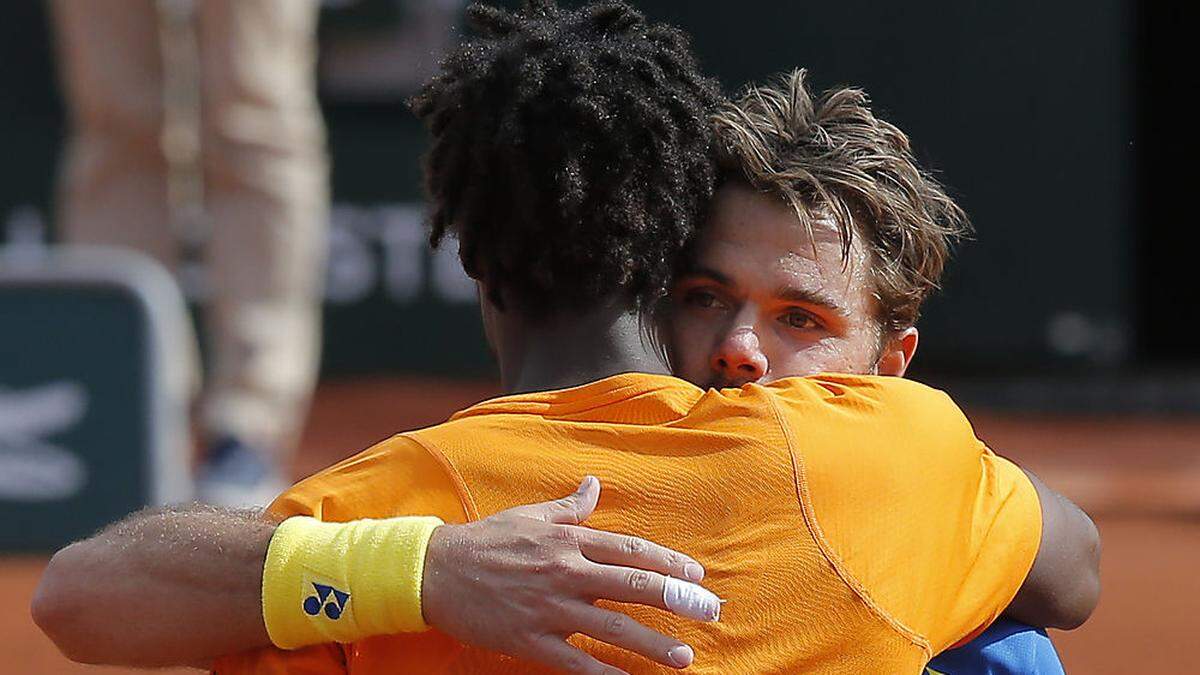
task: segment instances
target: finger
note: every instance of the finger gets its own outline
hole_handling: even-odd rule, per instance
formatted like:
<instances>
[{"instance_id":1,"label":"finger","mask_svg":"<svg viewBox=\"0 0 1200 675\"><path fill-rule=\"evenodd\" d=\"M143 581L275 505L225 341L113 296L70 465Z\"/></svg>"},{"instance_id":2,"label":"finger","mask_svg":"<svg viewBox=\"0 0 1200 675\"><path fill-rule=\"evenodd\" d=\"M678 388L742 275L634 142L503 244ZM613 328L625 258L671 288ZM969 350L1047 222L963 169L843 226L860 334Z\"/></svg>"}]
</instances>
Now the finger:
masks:
<instances>
[{"instance_id":1,"label":"finger","mask_svg":"<svg viewBox=\"0 0 1200 675\"><path fill-rule=\"evenodd\" d=\"M629 675L624 671L601 662L585 652L571 645L560 636L548 635L543 638L531 649L520 656L569 673L583 673L589 675Z\"/></svg>"},{"instance_id":2,"label":"finger","mask_svg":"<svg viewBox=\"0 0 1200 675\"><path fill-rule=\"evenodd\" d=\"M721 601L716 595L704 588L691 582L644 570L615 566L597 565L581 577L580 590L590 597L657 607L690 619L710 622L719 620Z\"/></svg>"},{"instance_id":3,"label":"finger","mask_svg":"<svg viewBox=\"0 0 1200 675\"><path fill-rule=\"evenodd\" d=\"M578 524L590 516L597 504L600 492L600 482L596 477L586 476L573 494L556 500L512 508L508 513L531 518L549 523L566 524Z\"/></svg>"},{"instance_id":4,"label":"finger","mask_svg":"<svg viewBox=\"0 0 1200 675\"><path fill-rule=\"evenodd\" d=\"M586 558L597 563L640 568L695 582L701 581L704 576L704 567L689 556L641 538L586 528L573 528L576 532L580 550Z\"/></svg>"},{"instance_id":5,"label":"finger","mask_svg":"<svg viewBox=\"0 0 1200 675\"><path fill-rule=\"evenodd\" d=\"M676 668L684 668L690 665L694 658L694 651L681 641L658 632L621 613L579 603L564 609L564 618L569 620L564 629L582 633L598 640L630 651L650 659L660 664Z\"/></svg>"}]
</instances>

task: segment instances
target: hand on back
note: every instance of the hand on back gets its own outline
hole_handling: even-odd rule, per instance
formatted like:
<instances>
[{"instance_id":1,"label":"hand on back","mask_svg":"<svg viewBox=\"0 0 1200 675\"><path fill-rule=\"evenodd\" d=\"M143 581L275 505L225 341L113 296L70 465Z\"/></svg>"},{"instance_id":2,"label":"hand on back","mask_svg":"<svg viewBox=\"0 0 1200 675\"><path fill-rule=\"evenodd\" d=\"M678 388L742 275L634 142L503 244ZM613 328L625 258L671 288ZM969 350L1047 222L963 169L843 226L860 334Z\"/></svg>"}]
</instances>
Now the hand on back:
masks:
<instances>
[{"instance_id":1,"label":"hand on back","mask_svg":"<svg viewBox=\"0 0 1200 675\"><path fill-rule=\"evenodd\" d=\"M471 524L441 526L429 542L422 592L422 609L427 622L460 641L572 672L622 673L569 644L565 639L576 632L633 651L666 666L683 668L693 661L692 649L678 640L645 627L624 614L594 606L598 599L653 606L693 619L715 621L719 616L719 601L710 592L690 582L703 579L703 568L688 556L636 537L605 532L579 526L593 512L600 494L599 480L588 476L573 495L553 501L516 507Z\"/></svg>"}]
</instances>

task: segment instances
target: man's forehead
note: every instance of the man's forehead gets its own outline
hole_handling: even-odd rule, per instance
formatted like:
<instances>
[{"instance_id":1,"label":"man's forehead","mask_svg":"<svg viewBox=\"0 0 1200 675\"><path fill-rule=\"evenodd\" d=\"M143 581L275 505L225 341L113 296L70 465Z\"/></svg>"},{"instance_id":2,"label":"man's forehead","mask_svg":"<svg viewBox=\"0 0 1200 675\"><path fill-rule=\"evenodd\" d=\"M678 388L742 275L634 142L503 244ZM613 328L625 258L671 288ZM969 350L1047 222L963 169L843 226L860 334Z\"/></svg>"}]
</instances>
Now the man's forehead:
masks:
<instances>
[{"instance_id":1,"label":"man's forehead","mask_svg":"<svg viewBox=\"0 0 1200 675\"><path fill-rule=\"evenodd\" d=\"M837 225L827 220L814 221L809 227L799 222L793 214L789 220L740 218L735 224L728 221L717 223L707 232L697 251L693 266L713 268L729 267L741 274L804 274L820 276L829 281L842 280L865 266L865 254L856 239L847 256Z\"/></svg>"},{"instance_id":2,"label":"man's forehead","mask_svg":"<svg viewBox=\"0 0 1200 675\"><path fill-rule=\"evenodd\" d=\"M688 273L705 275L731 286L772 293L775 297L797 299L823 297L840 308L857 305L850 297L867 285L867 257L857 237L846 257L843 237L836 222L828 218L815 219L809 223L802 223L790 206L765 194L741 187L722 189L712 220Z\"/></svg>"},{"instance_id":3,"label":"man's forehead","mask_svg":"<svg viewBox=\"0 0 1200 675\"><path fill-rule=\"evenodd\" d=\"M708 232L719 237L724 233L746 229L753 229L761 236L770 236L786 247L801 243L810 248L812 244L832 244L840 248L844 243L840 224L832 215L810 212L804 223L792 205L777 194L757 190L736 182L721 187L714 199L714 206Z\"/></svg>"}]
</instances>

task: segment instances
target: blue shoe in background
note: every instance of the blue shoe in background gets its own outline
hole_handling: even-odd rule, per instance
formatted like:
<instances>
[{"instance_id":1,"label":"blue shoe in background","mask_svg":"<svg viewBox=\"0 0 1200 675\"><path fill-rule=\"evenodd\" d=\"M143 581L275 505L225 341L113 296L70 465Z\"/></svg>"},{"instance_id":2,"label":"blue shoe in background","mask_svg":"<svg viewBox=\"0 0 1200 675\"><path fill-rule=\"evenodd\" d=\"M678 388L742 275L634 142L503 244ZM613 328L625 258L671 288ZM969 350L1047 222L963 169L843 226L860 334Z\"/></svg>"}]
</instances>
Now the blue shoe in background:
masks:
<instances>
[{"instance_id":1,"label":"blue shoe in background","mask_svg":"<svg viewBox=\"0 0 1200 675\"><path fill-rule=\"evenodd\" d=\"M196 484L198 500L215 506L230 508L261 507L267 505L288 486L281 473L264 452L248 445L233 437L223 437L212 444L198 472Z\"/></svg>"}]
</instances>

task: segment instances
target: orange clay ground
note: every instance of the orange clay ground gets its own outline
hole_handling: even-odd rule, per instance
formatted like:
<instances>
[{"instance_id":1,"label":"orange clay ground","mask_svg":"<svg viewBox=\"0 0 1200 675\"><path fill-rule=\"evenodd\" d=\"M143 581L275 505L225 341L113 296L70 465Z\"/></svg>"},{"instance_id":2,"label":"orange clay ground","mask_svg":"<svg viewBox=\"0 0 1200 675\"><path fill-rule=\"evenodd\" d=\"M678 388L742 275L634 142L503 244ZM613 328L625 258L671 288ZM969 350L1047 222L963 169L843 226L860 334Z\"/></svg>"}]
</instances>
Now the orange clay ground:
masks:
<instances>
[{"instance_id":1,"label":"orange clay ground","mask_svg":"<svg viewBox=\"0 0 1200 675\"><path fill-rule=\"evenodd\" d=\"M1104 594L1097 612L1084 627L1072 633L1053 633L1069 673L1095 675L1139 672L1173 674L1200 673L1193 651L1200 621L1200 419L1068 418L998 415L969 410L979 434L995 448L1026 465L1092 512L1102 533ZM453 410L494 394L495 385L473 382L417 383L411 379L337 381L320 387L295 467L297 477L308 474L397 431L438 422ZM8 611L0 615L1 674L8 675L52 675L137 672L76 666L63 659L29 619L28 604L46 557L0 557L0 597ZM170 670L155 672L173 674L197 671Z\"/></svg>"}]
</instances>

